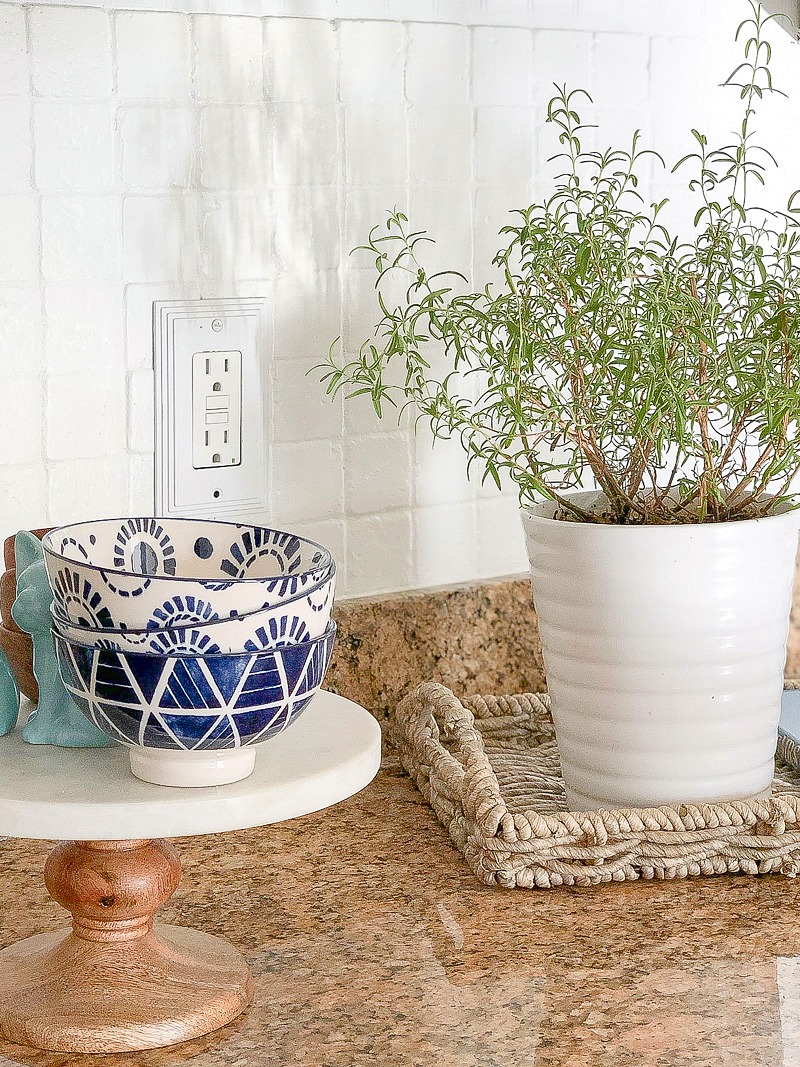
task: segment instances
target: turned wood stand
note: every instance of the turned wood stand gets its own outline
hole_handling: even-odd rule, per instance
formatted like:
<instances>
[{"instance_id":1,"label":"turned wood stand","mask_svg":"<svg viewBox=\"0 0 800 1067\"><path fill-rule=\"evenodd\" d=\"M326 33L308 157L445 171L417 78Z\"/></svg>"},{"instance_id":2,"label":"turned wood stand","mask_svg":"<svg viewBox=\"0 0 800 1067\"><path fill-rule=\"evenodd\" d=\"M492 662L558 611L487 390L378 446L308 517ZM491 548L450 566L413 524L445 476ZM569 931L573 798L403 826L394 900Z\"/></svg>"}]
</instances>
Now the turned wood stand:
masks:
<instances>
[{"instance_id":1,"label":"turned wood stand","mask_svg":"<svg viewBox=\"0 0 800 1067\"><path fill-rule=\"evenodd\" d=\"M173 1044L208 1033L236 1019L252 999L252 977L243 956L227 941L196 930L154 923L154 913L173 894L180 881L180 862L175 848L163 838L215 833L278 822L325 808L361 790L374 776L380 764L380 727L367 711L344 699L322 691L292 728L261 748L252 777L232 785L199 789L155 787L131 777L125 749L73 750L24 745L18 732L0 740L0 836L52 839L79 828L95 840L61 841L46 858L44 880L51 897L72 913L72 930L37 934L0 951L0 1035L13 1042L56 1051L92 1053L125 1052Z\"/></svg>"}]
</instances>

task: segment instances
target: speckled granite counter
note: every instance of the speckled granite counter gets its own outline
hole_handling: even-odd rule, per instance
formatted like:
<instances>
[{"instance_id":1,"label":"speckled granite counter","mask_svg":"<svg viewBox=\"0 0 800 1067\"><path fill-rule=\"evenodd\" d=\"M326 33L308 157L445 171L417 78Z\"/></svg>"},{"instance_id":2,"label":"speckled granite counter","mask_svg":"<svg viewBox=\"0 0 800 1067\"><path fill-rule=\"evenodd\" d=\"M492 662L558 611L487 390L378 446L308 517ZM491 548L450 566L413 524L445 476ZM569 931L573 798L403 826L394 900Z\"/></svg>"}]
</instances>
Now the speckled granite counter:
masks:
<instances>
[{"instance_id":1,"label":"speckled granite counter","mask_svg":"<svg viewBox=\"0 0 800 1067\"><path fill-rule=\"evenodd\" d=\"M404 694L422 681L434 679L463 694L538 691L545 687L536 617L527 578L511 578L377 597L337 601L334 611L339 630L325 686L360 703L384 720Z\"/></svg>"},{"instance_id":2,"label":"speckled granite counter","mask_svg":"<svg viewBox=\"0 0 800 1067\"><path fill-rule=\"evenodd\" d=\"M182 886L159 915L162 921L201 928L228 938L245 953L255 973L256 991L252 1008L229 1027L186 1045L123 1056L67 1056L0 1043L0 1067L129 1067L529 1067L800 1067L800 883L779 877L737 877L540 892L491 890L477 882L451 846L446 834L389 753L379 777L362 793L329 811L272 827L178 842L185 871ZM338 605L341 645L329 679L333 687L367 704L380 719L402 692L422 677L437 677L462 693L535 689L543 684L534 616L525 580L509 581ZM0 868L0 942L3 946L33 933L64 926L66 914L47 897L40 875L48 844L3 840ZM795 623L787 673L800 674L800 641Z\"/></svg>"},{"instance_id":3,"label":"speckled granite counter","mask_svg":"<svg viewBox=\"0 0 800 1067\"><path fill-rule=\"evenodd\" d=\"M0 1066L108 1067L112 1065L219 1067L583 1067L793 1067L800 1062L800 884L780 878L729 878L545 892L502 891L484 888L469 873L417 793L391 762L362 794L325 813L262 829L180 842L186 878L173 899L160 913L164 921L196 926L229 938L244 951L254 970L257 991L250 1011L224 1030L182 1046L123 1056L67 1056L0 1044ZM2 944L63 923L64 912L47 899L41 880L45 843L3 842L0 935Z\"/></svg>"}]
</instances>

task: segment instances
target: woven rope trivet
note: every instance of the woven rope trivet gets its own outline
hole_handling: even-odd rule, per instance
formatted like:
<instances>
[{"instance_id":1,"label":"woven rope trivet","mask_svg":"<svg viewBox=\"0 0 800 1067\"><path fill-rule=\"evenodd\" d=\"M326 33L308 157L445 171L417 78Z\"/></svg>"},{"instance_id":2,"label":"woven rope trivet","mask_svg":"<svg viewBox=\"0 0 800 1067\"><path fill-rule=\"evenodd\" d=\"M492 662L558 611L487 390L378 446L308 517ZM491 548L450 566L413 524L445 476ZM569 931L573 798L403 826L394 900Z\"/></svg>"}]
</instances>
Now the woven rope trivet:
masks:
<instances>
[{"instance_id":1,"label":"woven rope trivet","mask_svg":"<svg viewBox=\"0 0 800 1067\"><path fill-rule=\"evenodd\" d=\"M791 756L784 738L780 743L772 797L750 801L581 813L567 811L548 696L541 694L470 698L462 703L450 690L435 682L420 685L401 702L388 732L407 770L475 874L485 883L505 887L545 888L647 878L667 879L738 872L750 874L782 873L793 878L800 869L800 775L782 762L781 755ZM800 683L788 683L787 688L800 688Z\"/></svg>"}]
</instances>

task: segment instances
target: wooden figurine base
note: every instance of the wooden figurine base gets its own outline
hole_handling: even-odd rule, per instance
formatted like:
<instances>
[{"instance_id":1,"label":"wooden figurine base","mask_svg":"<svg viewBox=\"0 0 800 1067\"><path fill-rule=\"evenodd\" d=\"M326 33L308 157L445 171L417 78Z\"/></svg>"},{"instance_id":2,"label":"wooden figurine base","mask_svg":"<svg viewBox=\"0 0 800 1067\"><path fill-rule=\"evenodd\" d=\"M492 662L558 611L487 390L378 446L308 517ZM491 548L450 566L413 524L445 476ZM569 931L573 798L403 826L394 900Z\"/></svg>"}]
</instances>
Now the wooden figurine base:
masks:
<instances>
[{"instance_id":1,"label":"wooden figurine base","mask_svg":"<svg viewBox=\"0 0 800 1067\"><path fill-rule=\"evenodd\" d=\"M115 842L63 842L50 853L45 866L45 880L50 896L73 914L73 930L39 934L0 951L0 1034L10 1041L53 1051L92 1053L125 1052L169 1045L203 1035L232 1021L248 1006L252 996L252 979L246 961L228 941L191 929L162 925L153 928L153 913L173 894L180 880L180 863L175 849L166 841L123 841Z\"/></svg>"}]
</instances>

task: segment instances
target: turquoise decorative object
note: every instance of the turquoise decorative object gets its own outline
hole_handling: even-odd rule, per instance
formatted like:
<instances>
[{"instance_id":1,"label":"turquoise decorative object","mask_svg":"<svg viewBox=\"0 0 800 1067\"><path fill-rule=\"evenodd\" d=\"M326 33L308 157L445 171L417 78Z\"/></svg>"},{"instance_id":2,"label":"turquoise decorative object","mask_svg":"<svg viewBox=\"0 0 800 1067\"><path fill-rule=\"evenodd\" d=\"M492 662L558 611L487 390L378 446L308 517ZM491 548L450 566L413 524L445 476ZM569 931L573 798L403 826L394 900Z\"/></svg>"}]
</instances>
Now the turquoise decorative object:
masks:
<instances>
[{"instance_id":1,"label":"turquoise decorative object","mask_svg":"<svg viewBox=\"0 0 800 1067\"><path fill-rule=\"evenodd\" d=\"M43 550L40 539L28 531L21 531L15 536L14 551L15 565L17 575L21 574L31 563L43 561Z\"/></svg>"},{"instance_id":2,"label":"turquoise decorative object","mask_svg":"<svg viewBox=\"0 0 800 1067\"><path fill-rule=\"evenodd\" d=\"M33 667L39 688L39 704L22 729L23 740L32 744L47 744L65 747L108 747L116 743L86 719L70 698L61 680L51 633L51 608L52 597L39 540L29 533L20 531L15 540L15 554L17 562L17 579L16 596L11 613L18 626L33 637Z\"/></svg>"},{"instance_id":3,"label":"turquoise decorative object","mask_svg":"<svg viewBox=\"0 0 800 1067\"><path fill-rule=\"evenodd\" d=\"M19 712L19 691L15 677L10 665L4 653L0 649L0 736L4 736L12 731L16 724Z\"/></svg>"}]
</instances>

